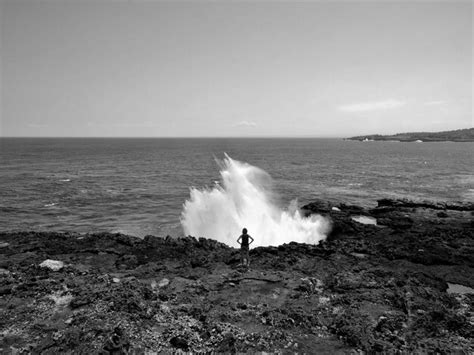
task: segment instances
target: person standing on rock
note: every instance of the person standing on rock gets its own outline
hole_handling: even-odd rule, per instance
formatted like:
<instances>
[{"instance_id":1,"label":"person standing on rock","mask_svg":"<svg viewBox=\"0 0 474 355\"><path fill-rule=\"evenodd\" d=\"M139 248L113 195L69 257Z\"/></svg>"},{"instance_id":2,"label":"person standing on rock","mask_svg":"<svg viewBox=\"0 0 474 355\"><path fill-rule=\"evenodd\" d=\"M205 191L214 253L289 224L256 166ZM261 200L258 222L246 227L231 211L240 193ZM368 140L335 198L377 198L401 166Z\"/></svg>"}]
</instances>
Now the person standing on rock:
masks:
<instances>
[{"instance_id":1,"label":"person standing on rock","mask_svg":"<svg viewBox=\"0 0 474 355\"><path fill-rule=\"evenodd\" d=\"M237 240L237 241L241 246L241 264L246 267L249 267L250 263L249 258L249 246L254 240L251 236L247 234L247 229L243 227L242 233Z\"/></svg>"}]
</instances>

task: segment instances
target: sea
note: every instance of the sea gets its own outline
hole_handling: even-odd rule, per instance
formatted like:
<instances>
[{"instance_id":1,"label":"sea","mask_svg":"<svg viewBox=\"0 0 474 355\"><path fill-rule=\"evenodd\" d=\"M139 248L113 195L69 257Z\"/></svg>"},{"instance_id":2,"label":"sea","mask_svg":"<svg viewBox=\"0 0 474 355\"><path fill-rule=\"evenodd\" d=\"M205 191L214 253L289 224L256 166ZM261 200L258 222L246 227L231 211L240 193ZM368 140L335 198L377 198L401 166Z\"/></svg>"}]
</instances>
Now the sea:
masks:
<instances>
[{"instance_id":1,"label":"sea","mask_svg":"<svg viewBox=\"0 0 474 355\"><path fill-rule=\"evenodd\" d=\"M474 201L474 143L438 142L431 143L365 142L336 139L302 138L8 138L0 138L0 231L64 231L85 233L102 232L117 232L142 237L149 234L159 236L181 236L185 234L182 223L184 205L190 198L191 190L211 193L225 189L222 180L227 173L221 162L227 157L241 163L240 167L251 166L263 170L272 180L264 189L271 189L272 199L283 210L291 205L301 206L317 199L375 208L379 198L407 198L415 200L454 201ZM238 187L226 194L239 195ZM204 200L202 210L208 208Z\"/></svg>"}]
</instances>

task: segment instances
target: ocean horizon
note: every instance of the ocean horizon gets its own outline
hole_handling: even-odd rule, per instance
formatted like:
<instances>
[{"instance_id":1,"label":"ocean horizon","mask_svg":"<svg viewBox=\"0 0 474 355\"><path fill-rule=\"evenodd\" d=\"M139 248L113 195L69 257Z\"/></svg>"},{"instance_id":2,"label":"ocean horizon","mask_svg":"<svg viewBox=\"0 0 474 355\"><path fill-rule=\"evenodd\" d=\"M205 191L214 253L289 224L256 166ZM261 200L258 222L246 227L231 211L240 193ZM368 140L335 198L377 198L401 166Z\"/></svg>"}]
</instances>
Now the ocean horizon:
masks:
<instances>
[{"instance_id":1,"label":"ocean horizon","mask_svg":"<svg viewBox=\"0 0 474 355\"><path fill-rule=\"evenodd\" d=\"M221 179L219 162L227 154L233 159L261 169L270 175L271 200L284 211L294 202L299 206L320 199L338 203L354 204L367 207L376 205L376 200L382 198L406 198L418 200L449 201L474 201L473 143L436 142L432 143L368 142L349 141L339 138L281 137L241 138L203 138L92 137L52 138L2 137L0 141L0 182L2 186L0 197L0 231L21 230L91 232L120 232L143 237L148 234L180 236L184 234L181 222L184 203L190 198L190 188L201 190L213 189Z\"/></svg>"}]
</instances>

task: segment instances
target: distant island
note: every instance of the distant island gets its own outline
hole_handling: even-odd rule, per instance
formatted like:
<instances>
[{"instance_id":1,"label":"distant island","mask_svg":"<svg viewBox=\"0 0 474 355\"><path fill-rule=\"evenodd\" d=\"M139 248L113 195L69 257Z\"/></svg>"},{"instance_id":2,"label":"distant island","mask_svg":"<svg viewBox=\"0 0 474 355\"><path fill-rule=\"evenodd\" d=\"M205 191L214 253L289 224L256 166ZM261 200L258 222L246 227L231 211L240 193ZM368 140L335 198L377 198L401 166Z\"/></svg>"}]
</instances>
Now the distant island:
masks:
<instances>
[{"instance_id":1,"label":"distant island","mask_svg":"<svg viewBox=\"0 0 474 355\"><path fill-rule=\"evenodd\" d=\"M422 132L404 133L400 133L393 135L378 135L380 134L359 136L347 138L348 140L369 141L389 141L412 142L441 142L445 141L462 142L474 142L474 128L470 128L466 129L462 129L449 131L435 132Z\"/></svg>"}]
</instances>

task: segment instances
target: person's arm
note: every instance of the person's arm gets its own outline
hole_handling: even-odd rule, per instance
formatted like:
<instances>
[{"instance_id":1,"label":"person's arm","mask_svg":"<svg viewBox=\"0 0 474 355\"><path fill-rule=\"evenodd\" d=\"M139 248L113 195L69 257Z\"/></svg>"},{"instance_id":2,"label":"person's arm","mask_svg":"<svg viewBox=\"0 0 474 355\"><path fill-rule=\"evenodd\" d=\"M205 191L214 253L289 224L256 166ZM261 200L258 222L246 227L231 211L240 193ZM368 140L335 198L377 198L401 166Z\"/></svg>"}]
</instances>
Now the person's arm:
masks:
<instances>
[{"instance_id":1,"label":"person's arm","mask_svg":"<svg viewBox=\"0 0 474 355\"><path fill-rule=\"evenodd\" d=\"M239 236L238 240L237 238L237 243L240 244L241 244L240 239L241 241L241 236Z\"/></svg>"},{"instance_id":2,"label":"person's arm","mask_svg":"<svg viewBox=\"0 0 474 355\"><path fill-rule=\"evenodd\" d=\"M249 243L249 245L253 243L254 239L249 235L249 239L251 240Z\"/></svg>"}]
</instances>

